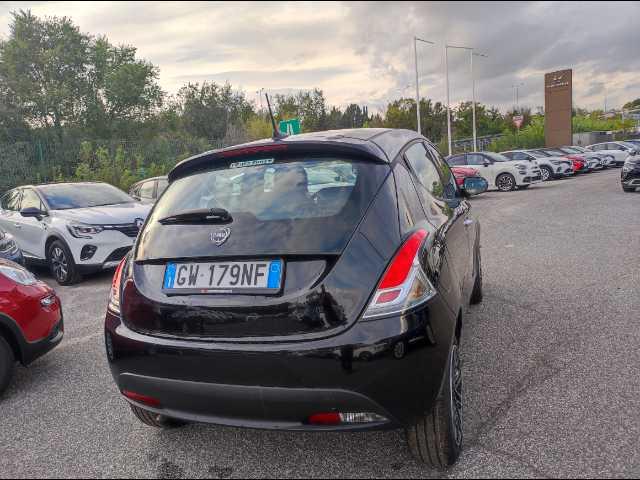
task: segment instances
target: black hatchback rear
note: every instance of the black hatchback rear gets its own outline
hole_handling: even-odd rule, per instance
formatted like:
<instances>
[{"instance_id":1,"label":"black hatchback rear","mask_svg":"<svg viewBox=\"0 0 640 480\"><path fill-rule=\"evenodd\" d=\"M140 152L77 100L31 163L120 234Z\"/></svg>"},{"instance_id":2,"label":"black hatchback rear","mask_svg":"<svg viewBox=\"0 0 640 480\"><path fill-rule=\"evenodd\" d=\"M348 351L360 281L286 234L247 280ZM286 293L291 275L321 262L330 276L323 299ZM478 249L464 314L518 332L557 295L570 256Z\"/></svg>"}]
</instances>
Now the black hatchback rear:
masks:
<instances>
[{"instance_id":1,"label":"black hatchback rear","mask_svg":"<svg viewBox=\"0 0 640 480\"><path fill-rule=\"evenodd\" d=\"M106 346L113 377L136 415L146 424L161 427L187 421L282 430L351 430L406 427L413 454L438 468L454 463L462 446L462 381L459 358L463 303L482 300L478 225L466 196L487 187L470 182L460 191L451 172L433 145L412 131L371 129L315 133L253 143L203 154L181 162L169 175L170 185L149 216L134 249L116 271L106 319Z\"/></svg>"}]
</instances>

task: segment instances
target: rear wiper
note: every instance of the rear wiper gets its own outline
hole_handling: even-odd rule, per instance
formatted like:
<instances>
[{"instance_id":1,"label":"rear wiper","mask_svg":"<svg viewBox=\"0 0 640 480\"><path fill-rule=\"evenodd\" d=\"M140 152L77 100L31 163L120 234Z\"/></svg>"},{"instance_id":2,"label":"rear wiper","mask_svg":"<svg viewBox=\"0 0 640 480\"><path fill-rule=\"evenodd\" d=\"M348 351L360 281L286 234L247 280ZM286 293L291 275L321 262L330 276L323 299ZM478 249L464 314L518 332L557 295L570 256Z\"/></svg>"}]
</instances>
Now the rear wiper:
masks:
<instances>
[{"instance_id":1,"label":"rear wiper","mask_svg":"<svg viewBox=\"0 0 640 480\"><path fill-rule=\"evenodd\" d=\"M160 219L159 222L164 225L175 224L206 223L218 224L223 223L229 223L233 220L230 214L225 208L214 208L210 209L199 209L189 210Z\"/></svg>"}]
</instances>

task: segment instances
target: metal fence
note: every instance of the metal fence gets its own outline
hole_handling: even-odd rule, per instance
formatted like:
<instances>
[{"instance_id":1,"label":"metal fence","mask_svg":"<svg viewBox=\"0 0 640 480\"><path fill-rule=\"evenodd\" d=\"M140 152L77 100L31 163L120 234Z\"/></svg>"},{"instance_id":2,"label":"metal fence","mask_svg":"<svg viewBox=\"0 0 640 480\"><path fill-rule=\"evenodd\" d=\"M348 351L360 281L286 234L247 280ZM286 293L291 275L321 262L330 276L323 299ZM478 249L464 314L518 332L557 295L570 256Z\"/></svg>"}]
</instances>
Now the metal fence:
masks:
<instances>
[{"instance_id":1,"label":"metal fence","mask_svg":"<svg viewBox=\"0 0 640 480\"><path fill-rule=\"evenodd\" d=\"M453 152L456 153L460 153L464 152L473 151L474 145L473 138L467 138L463 139L455 140L452 142ZM504 136L503 134L498 134L494 135L490 135L478 137L477 138L478 151L485 151L493 141Z\"/></svg>"}]
</instances>

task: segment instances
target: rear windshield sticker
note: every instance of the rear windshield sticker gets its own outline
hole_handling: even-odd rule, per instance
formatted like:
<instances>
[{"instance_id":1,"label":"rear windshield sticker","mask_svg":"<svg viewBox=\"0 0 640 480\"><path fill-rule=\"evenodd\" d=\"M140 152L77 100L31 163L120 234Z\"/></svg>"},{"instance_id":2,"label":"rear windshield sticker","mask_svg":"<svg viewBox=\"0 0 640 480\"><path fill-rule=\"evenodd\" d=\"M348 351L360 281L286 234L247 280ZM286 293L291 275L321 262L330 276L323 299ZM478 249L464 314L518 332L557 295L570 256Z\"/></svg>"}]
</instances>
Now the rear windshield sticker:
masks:
<instances>
[{"instance_id":1,"label":"rear windshield sticker","mask_svg":"<svg viewBox=\"0 0 640 480\"><path fill-rule=\"evenodd\" d=\"M240 168L257 166L262 165L268 165L274 163L274 158L267 158L269 159L248 160L250 161L235 162L230 164L228 168Z\"/></svg>"}]
</instances>

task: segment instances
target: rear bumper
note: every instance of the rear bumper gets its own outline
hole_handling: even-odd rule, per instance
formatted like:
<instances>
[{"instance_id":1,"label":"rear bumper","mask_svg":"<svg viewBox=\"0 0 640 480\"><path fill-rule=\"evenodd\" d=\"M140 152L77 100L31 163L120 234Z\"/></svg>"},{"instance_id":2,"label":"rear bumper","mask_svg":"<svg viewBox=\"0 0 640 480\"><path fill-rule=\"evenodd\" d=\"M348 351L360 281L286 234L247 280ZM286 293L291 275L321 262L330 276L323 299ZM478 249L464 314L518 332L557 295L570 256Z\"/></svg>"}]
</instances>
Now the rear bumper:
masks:
<instances>
[{"instance_id":1,"label":"rear bumper","mask_svg":"<svg viewBox=\"0 0 640 480\"><path fill-rule=\"evenodd\" d=\"M431 407L440 389L455 329L456 317L440 298L436 297L421 310L405 316L357 323L343 334L327 339L285 344L229 344L166 339L139 334L126 327L117 316L107 313L105 328L107 354L112 374L120 390L127 390L156 399L161 405L155 409L138 403L142 408L177 419L241 427L283 430L363 430L404 427L411 424ZM377 413L388 420L375 423L328 426L313 426L305 422L310 415L327 412L355 413L360 412Z\"/></svg>"}]
</instances>

